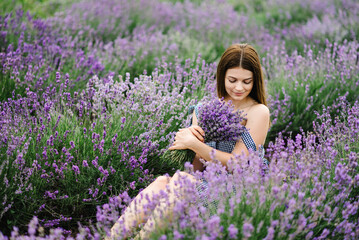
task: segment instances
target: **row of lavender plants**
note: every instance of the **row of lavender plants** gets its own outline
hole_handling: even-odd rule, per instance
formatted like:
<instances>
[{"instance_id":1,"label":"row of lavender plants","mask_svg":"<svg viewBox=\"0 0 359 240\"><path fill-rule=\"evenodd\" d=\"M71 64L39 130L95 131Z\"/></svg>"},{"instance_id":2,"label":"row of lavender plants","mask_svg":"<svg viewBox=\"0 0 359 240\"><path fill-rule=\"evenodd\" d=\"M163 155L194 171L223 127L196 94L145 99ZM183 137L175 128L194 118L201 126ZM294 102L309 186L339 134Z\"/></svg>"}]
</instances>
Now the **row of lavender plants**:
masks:
<instances>
[{"instance_id":1,"label":"row of lavender plants","mask_svg":"<svg viewBox=\"0 0 359 240\"><path fill-rule=\"evenodd\" d=\"M256 154L237 157L241 164L234 161L228 165L229 174L221 164L214 162L208 163L206 172L193 174L197 179L204 178L209 182L210 190L205 196L194 190L195 186L184 177L178 179L178 192L182 197L175 203L171 222L157 227L150 237L154 239L326 239L330 238L341 239L355 239L359 237L359 176L358 155L359 103L349 104L344 97L340 97L334 105L323 109L323 114L318 114L314 126L315 132L297 134L294 139L279 137L267 148L272 162L268 170L263 171L261 160ZM90 227L80 226L77 234L69 237L65 230L58 228L46 233L38 217L34 217L28 226L28 236L21 236L17 227L11 234L12 238L23 239L76 239L100 239L109 234L109 230L121 211L131 200L127 191L112 198L97 211L97 224ZM217 202L217 206L203 207L202 197L207 198L209 203ZM145 207L153 210L156 198ZM335 109L340 113L333 118L330 113ZM159 197L166 199L168 194L164 191ZM191 173L191 165L187 169Z\"/></svg>"},{"instance_id":2,"label":"row of lavender plants","mask_svg":"<svg viewBox=\"0 0 359 240\"><path fill-rule=\"evenodd\" d=\"M271 152L268 156L274 169L278 168L275 153L277 144L271 145L280 132L306 137L301 129L313 131L314 111L322 112L322 105L335 107L330 112L332 116L337 114L336 99L344 95L350 104L356 101L359 88L357 26L359 6L355 1L280 1L256 2L208 0L204 1L115 1L78 2L46 19L39 19L20 10L1 15L0 55L1 63L0 81L1 117L1 163L0 168L2 209L0 213L1 231L8 236L15 225L24 233L31 218L36 217L31 224L39 223L41 235L47 234L49 229L60 227L66 230L55 231L53 235L81 232L85 234L102 234L114 220L117 213L100 229L77 230L77 222L87 225L96 220L101 226L104 216L96 218L96 207L111 201L116 202L118 194L128 201L159 174L175 171L171 166L158 166L158 157L168 146L176 129L188 125L187 108L205 97L213 97L215 93L214 79L216 66L215 62L226 47L232 42L249 42L258 47L266 75L272 118L272 127L268 136ZM126 202L115 204L117 208L126 206ZM197 233L191 229L188 239ZM317 134L317 140L321 136L326 140L327 135ZM316 236L324 229L320 229L312 236ZM283 152L282 160L289 159ZM301 161L300 153L295 160ZM229 222L238 221L229 217ZM174 230L169 228L167 236ZM335 216L342 221L342 215ZM32 225L30 234L34 234ZM352 151L357 153L357 146Z\"/></svg>"},{"instance_id":3,"label":"row of lavender plants","mask_svg":"<svg viewBox=\"0 0 359 240\"><path fill-rule=\"evenodd\" d=\"M124 1L119 3L111 1L97 2L91 4L80 2L46 20L35 19L30 16L26 16L20 11L14 16L6 15L2 17L2 64L1 99L4 100L12 96L13 90L17 93L24 94L25 86L37 92L53 83L57 70L63 74L69 73L72 78L77 80L72 83L72 92L84 89L89 78L95 74L101 77L119 75L125 75L127 71L133 76L138 76L142 73L150 73L163 62L181 62L184 66L186 59L192 59L199 54L208 62L214 62L230 43L246 41L258 46L263 59L263 65L267 77L274 122L278 123L268 137L272 141L278 131L286 130L297 132L300 126L311 131L312 109L319 110L322 103L330 105L338 95L343 95L347 90L352 97L357 90L358 59L355 22L359 5L354 2L343 3L344 8L339 13L335 2L325 8L312 1L301 3L288 3L279 11L278 2L269 3L256 10L259 6L244 5L236 11L229 3L222 3L220 9L214 5L215 1L207 1L199 5L194 2L174 3L151 1ZM335 32L330 22L323 29L329 28L333 31L328 35L325 31L304 39L297 35L292 37L291 28L293 33L304 32L297 29L305 22L309 26L312 17L326 16L342 24ZM302 20L291 19L289 9L295 6L308 12ZM259 21L264 10L271 23L270 27L257 24L252 19ZM280 21L272 16L273 12L282 12L288 17ZM281 109L278 101L290 104L291 108ZM212 25L207 23L208 15L216 16ZM294 51L289 45L294 41L299 41ZM319 95L325 95L322 101L316 101ZM337 94L328 94L334 88ZM350 36L338 32L345 30ZM331 36L343 36L335 39ZM296 91L298 87L304 91ZM305 124L298 124L299 120Z\"/></svg>"}]
</instances>

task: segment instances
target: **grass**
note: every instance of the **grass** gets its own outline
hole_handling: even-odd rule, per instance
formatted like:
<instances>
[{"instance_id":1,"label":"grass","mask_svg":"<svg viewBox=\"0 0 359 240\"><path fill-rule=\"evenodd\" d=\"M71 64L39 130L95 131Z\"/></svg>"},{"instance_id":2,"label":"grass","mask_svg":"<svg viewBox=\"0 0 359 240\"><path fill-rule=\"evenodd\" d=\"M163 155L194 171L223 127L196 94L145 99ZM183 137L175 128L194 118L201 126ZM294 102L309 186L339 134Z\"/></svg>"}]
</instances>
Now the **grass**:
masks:
<instances>
[{"instance_id":1,"label":"grass","mask_svg":"<svg viewBox=\"0 0 359 240\"><path fill-rule=\"evenodd\" d=\"M25 12L29 12L30 14L35 16L35 18L39 18L44 19L54 15L57 12L61 10L65 7L70 5L74 3L74 1L68 0L57 1L55 0L3 0L0 4L0 16L4 15L5 13L14 12L19 9L21 9Z\"/></svg>"}]
</instances>

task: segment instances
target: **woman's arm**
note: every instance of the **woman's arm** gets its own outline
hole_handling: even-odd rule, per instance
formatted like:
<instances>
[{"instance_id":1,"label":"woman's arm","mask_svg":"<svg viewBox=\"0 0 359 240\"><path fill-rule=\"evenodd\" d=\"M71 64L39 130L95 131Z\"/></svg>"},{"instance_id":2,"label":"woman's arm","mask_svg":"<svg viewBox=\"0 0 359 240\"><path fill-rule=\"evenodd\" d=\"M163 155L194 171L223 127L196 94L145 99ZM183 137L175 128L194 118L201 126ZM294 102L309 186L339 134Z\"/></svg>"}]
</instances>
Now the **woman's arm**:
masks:
<instances>
[{"instance_id":1,"label":"woman's arm","mask_svg":"<svg viewBox=\"0 0 359 240\"><path fill-rule=\"evenodd\" d=\"M247 119L245 126L250 134L258 150L260 145L264 145L267 134L269 129L270 117L270 113L268 107L262 104L258 104L254 106L253 105L252 110L248 112L246 117ZM248 150L243 141L238 141L235 146L232 152L232 153L236 154L240 154L243 152L248 155Z\"/></svg>"},{"instance_id":2,"label":"woman's arm","mask_svg":"<svg viewBox=\"0 0 359 240\"><path fill-rule=\"evenodd\" d=\"M189 128L184 128L186 129L180 129L177 133L175 138L175 142L173 144L169 149L170 150L183 149L190 149L196 153L199 156L207 161L211 161L211 157L210 154L213 149L213 148L207 145L203 142L202 142L195 137ZM234 156L230 153L228 153L217 150L216 153L215 158L220 161L224 165L226 165L227 161Z\"/></svg>"},{"instance_id":3,"label":"woman's arm","mask_svg":"<svg viewBox=\"0 0 359 240\"><path fill-rule=\"evenodd\" d=\"M247 121L245 125L253 139L258 149L260 145L264 144L269 127L269 110L265 105L259 104L254 106L251 112L247 113ZM241 139L236 144L232 152L233 153L229 153L218 150L216 150L215 155L215 159L219 160L224 166L227 166L227 162L236 155L243 154L249 155L249 151ZM211 152L213 148L209 146L202 142L196 141L192 141L194 142L188 147L195 152L207 161L211 161Z\"/></svg>"},{"instance_id":4,"label":"woman's arm","mask_svg":"<svg viewBox=\"0 0 359 240\"><path fill-rule=\"evenodd\" d=\"M265 105L259 104L254 106L248 114L247 112L247 121L246 126L253 139L257 146L264 143L268 131L269 125L269 110ZM169 148L170 150L179 149L190 149L194 151L199 156L207 161L211 161L211 152L213 148L200 141L191 131L188 127L185 129L181 129L176 135L174 144ZM236 144L231 154L222 151L216 150L215 159L219 160L225 167L228 161L236 155L244 153L248 155L248 151L244 143L240 139ZM193 125L197 124L197 119L194 113L193 120Z\"/></svg>"}]
</instances>

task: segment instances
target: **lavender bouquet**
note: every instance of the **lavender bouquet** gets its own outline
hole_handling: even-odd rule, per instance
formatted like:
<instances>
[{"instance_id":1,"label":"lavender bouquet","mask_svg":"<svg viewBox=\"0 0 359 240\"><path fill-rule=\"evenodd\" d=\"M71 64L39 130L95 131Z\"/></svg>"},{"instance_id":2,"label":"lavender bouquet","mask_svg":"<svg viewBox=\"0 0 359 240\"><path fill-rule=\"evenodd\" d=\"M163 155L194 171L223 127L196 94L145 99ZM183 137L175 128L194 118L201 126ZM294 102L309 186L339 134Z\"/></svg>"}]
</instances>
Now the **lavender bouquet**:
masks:
<instances>
[{"instance_id":1,"label":"lavender bouquet","mask_svg":"<svg viewBox=\"0 0 359 240\"><path fill-rule=\"evenodd\" d=\"M240 139L240 134L244 132L245 128L241 123L244 119L242 111L235 111L233 106L231 102L226 103L225 101L218 99L208 101L198 105L198 125L203 129L205 133L204 139L205 143L215 141L215 142L222 141L236 141ZM195 156L195 152L186 148L185 150L168 150L163 154L161 159L163 163L170 162L172 166L183 171L185 162L191 162Z\"/></svg>"}]
</instances>

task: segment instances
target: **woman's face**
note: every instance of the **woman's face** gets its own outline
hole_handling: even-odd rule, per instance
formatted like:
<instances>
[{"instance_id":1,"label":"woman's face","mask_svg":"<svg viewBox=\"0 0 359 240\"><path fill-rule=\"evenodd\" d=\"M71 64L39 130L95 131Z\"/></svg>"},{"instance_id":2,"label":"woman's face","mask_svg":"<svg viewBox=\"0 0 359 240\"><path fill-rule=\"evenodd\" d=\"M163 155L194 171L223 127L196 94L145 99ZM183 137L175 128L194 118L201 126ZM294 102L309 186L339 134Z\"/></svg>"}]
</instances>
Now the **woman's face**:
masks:
<instances>
[{"instance_id":1,"label":"woman's face","mask_svg":"<svg viewBox=\"0 0 359 240\"><path fill-rule=\"evenodd\" d=\"M250 71L239 67L235 67L227 70L225 76L225 89L228 95L229 99L235 102L238 102L243 100L247 98L251 91L253 87L253 73Z\"/></svg>"}]
</instances>

